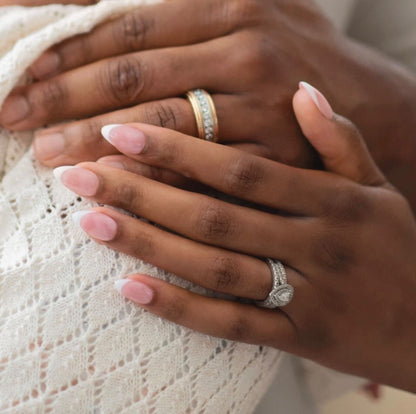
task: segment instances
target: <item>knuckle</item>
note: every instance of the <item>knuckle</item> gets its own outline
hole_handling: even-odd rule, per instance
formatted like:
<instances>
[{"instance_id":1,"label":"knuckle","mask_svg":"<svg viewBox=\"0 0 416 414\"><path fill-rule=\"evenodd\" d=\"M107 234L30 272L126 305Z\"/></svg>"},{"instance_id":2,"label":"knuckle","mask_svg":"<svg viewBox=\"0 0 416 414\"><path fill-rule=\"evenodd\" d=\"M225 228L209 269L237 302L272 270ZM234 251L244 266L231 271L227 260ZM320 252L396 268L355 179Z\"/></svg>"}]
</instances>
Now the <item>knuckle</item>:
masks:
<instances>
[{"instance_id":1,"label":"knuckle","mask_svg":"<svg viewBox=\"0 0 416 414\"><path fill-rule=\"evenodd\" d=\"M61 109L63 104L66 100L68 96L68 92L63 82L56 79L44 82L41 92L40 96L41 106L47 113L56 113L60 109Z\"/></svg>"},{"instance_id":2,"label":"knuckle","mask_svg":"<svg viewBox=\"0 0 416 414\"><path fill-rule=\"evenodd\" d=\"M72 161L77 162L89 160L94 161L100 156L108 152L106 149L106 144L100 135L100 130L102 126L102 122L97 118L92 118L85 121L79 121L68 125L70 126L64 128L63 133L65 137L66 146L65 151L65 156L69 157L67 161Z\"/></svg>"},{"instance_id":3,"label":"knuckle","mask_svg":"<svg viewBox=\"0 0 416 414\"><path fill-rule=\"evenodd\" d=\"M104 195L105 198L109 200L107 204L118 206L123 208L129 211L133 212L141 201L138 201L143 199L137 188L130 183L125 183L122 185L113 186L107 190L107 194Z\"/></svg>"},{"instance_id":4,"label":"knuckle","mask_svg":"<svg viewBox=\"0 0 416 414\"><path fill-rule=\"evenodd\" d=\"M183 157L181 147L176 140L166 140L160 141L154 144L151 149L147 154L148 158L154 159L159 165L164 166L172 166L178 163Z\"/></svg>"},{"instance_id":5,"label":"knuckle","mask_svg":"<svg viewBox=\"0 0 416 414\"><path fill-rule=\"evenodd\" d=\"M344 185L340 188L331 192L330 196L326 198L325 204L323 210L325 215L331 219L337 225L341 225L353 222L357 222L361 221L366 217L371 215L373 210L371 201L365 191L363 191L361 187L357 185Z\"/></svg>"},{"instance_id":6,"label":"knuckle","mask_svg":"<svg viewBox=\"0 0 416 414\"><path fill-rule=\"evenodd\" d=\"M246 155L243 155L230 162L230 163L224 175L224 185L226 192L236 195L246 194L246 193L255 189L255 188L264 177L264 170L260 163L257 159Z\"/></svg>"},{"instance_id":7,"label":"knuckle","mask_svg":"<svg viewBox=\"0 0 416 414\"><path fill-rule=\"evenodd\" d=\"M140 231L142 232L135 232L129 244L132 248L131 254L136 257L145 260L151 259L156 253L155 243L152 236L146 232Z\"/></svg>"},{"instance_id":8,"label":"knuckle","mask_svg":"<svg viewBox=\"0 0 416 414\"><path fill-rule=\"evenodd\" d=\"M164 176L163 172L160 168L146 165L144 165L140 166L144 169L142 174L146 177L150 178L151 180L160 182L163 181Z\"/></svg>"},{"instance_id":9,"label":"knuckle","mask_svg":"<svg viewBox=\"0 0 416 414\"><path fill-rule=\"evenodd\" d=\"M82 121L79 126L80 134L79 132L80 141L84 146L94 152L96 152L97 148L97 144L99 145L103 145L102 140L99 135L100 135L100 131L102 123L100 123L98 119L91 118L84 122Z\"/></svg>"},{"instance_id":10,"label":"knuckle","mask_svg":"<svg viewBox=\"0 0 416 414\"><path fill-rule=\"evenodd\" d=\"M322 235L320 237L314 245L312 256L314 261L321 267L335 273L348 273L354 265L355 259L353 250L344 242L340 240L337 230L333 233Z\"/></svg>"},{"instance_id":11,"label":"knuckle","mask_svg":"<svg viewBox=\"0 0 416 414\"><path fill-rule=\"evenodd\" d=\"M136 12L126 14L119 20L119 24L115 25L114 38L121 48L128 50L137 50L144 49L146 44L147 33L154 23L154 21L145 18L141 11L134 11Z\"/></svg>"},{"instance_id":12,"label":"knuckle","mask_svg":"<svg viewBox=\"0 0 416 414\"><path fill-rule=\"evenodd\" d=\"M250 331L249 324L245 316L237 316L231 322L229 326L229 331L228 336L231 340L239 342L244 342L246 339L250 337Z\"/></svg>"},{"instance_id":13,"label":"knuckle","mask_svg":"<svg viewBox=\"0 0 416 414\"><path fill-rule=\"evenodd\" d=\"M104 99L112 104L130 104L136 102L143 91L145 86L145 66L140 60L130 57L120 57L119 58L111 59L106 66L105 64L101 78L100 76L101 89Z\"/></svg>"},{"instance_id":14,"label":"knuckle","mask_svg":"<svg viewBox=\"0 0 416 414\"><path fill-rule=\"evenodd\" d=\"M165 303L162 304L162 308L161 310L163 314L168 319L172 321L180 324L180 323L183 319L186 312L186 306L183 300L170 300L169 302Z\"/></svg>"},{"instance_id":15,"label":"knuckle","mask_svg":"<svg viewBox=\"0 0 416 414\"><path fill-rule=\"evenodd\" d=\"M278 64L279 60L277 58L275 45L273 45L272 40L265 35L254 35L250 33L244 33L241 37L241 41L245 43L246 47L244 49L240 49L238 54L235 56L236 62L236 66L239 67L242 74L246 78L248 82L260 82L264 83L264 79L269 79L272 74L274 78L281 69Z\"/></svg>"},{"instance_id":16,"label":"knuckle","mask_svg":"<svg viewBox=\"0 0 416 414\"><path fill-rule=\"evenodd\" d=\"M170 129L177 130L179 122L180 114L181 113L178 105L170 103L162 102L153 102L148 105L146 105L145 111L145 117L148 123L164 127Z\"/></svg>"},{"instance_id":17,"label":"knuckle","mask_svg":"<svg viewBox=\"0 0 416 414\"><path fill-rule=\"evenodd\" d=\"M236 286L240 285L241 277L240 268L234 259L224 256L216 256L211 264L211 268L208 273L212 274L212 284L214 289L218 291L225 292L230 292L234 290Z\"/></svg>"},{"instance_id":18,"label":"knuckle","mask_svg":"<svg viewBox=\"0 0 416 414\"><path fill-rule=\"evenodd\" d=\"M215 241L219 239L224 239L231 236L234 233L232 223L232 217L225 207L216 202L208 201L200 209L199 215L196 222L196 233L200 235L204 240L211 241Z\"/></svg>"}]
</instances>

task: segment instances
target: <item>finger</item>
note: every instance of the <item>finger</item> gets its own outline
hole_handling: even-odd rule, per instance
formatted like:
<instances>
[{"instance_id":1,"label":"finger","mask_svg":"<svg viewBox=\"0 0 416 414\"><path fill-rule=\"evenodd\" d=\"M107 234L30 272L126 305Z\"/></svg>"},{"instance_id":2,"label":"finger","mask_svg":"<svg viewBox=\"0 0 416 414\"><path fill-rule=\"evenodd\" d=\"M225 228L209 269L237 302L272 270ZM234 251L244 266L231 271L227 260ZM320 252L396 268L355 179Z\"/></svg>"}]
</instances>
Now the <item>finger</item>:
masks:
<instances>
[{"instance_id":1,"label":"finger","mask_svg":"<svg viewBox=\"0 0 416 414\"><path fill-rule=\"evenodd\" d=\"M34 142L35 155L42 163L50 167L75 164L84 161L94 161L101 157L119 152L102 138L101 131L102 125L113 124L122 124L132 122L142 122L180 131L188 135L197 136L195 116L188 101L182 98L172 98L163 100L149 102L103 115L46 129L37 133ZM251 108L250 102L243 97L215 94L213 98L220 127L220 141L224 143L232 143L240 141L252 141L253 137L257 136L264 123ZM267 148L258 144L244 144L246 150L251 150L264 156L268 155ZM248 124L243 120L249 117L252 121Z\"/></svg>"},{"instance_id":2,"label":"finger","mask_svg":"<svg viewBox=\"0 0 416 414\"><path fill-rule=\"evenodd\" d=\"M137 174L156 181L191 191L203 192L204 187L200 184L188 178L172 172L171 170L150 166L139 162L123 155L111 155L98 159L97 163L105 165L109 167L125 170L135 174Z\"/></svg>"},{"instance_id":3,"label":"finger","mask_svg":"<svg viewBox=\"0 0 416 414\"><path fill-rule=\"evenodd\" d=\"M293 350L296 340L296 329L284 313L278 311L261 309L257 307L225 300L209 298L199 295L157 279L144 275L133 275L116 285L124 296L151 312L166 319L194 330L213 336L246 343L272 346L287 351Z\"/></svg>"},{"instance_id":4,"label":"finger","mask_svg":"<svg viewBox=\"0 0 416 414\"><path fill-rule=\"evenodd\" d=\"M102 157L118 153L116 149L105 141L100 133L102 126L108 122L115 123L123 123L129 120L141 119L148 123L185 131L189 134L196 134L196 128L191 107L185 99L179 98L173 98L164 100L146 103L130 108L120 110L103 115L42 130L36 134L34 142L34 149L36 157L44 164L50 167L75 164L82 161L94 161Z\"/></svg>"},{"instance_id":5,"label":"finger","mask_svg":"<svg viewBox=\"0 0 416 414\"><path fill-rule=\"evenodd\" d=\"M334 114L325 97L317 90L305 82L301 82L299 91L294 96L293 104L296 116L304 134L320 155L327 170L338 174L364 185L378 186L386 183L386 179L374 162L359 132L353 124L344 118Z\"/></svg>"},{"instance_id":6,"label":"finger","mask_svg":"<svg viewBox=\"0 0 416 414\"><path fill-rule=\"evenodd\" d=\"M108 166L114 168L125 170L151 179L160 182L173 186L189 190L190 191L204 192L204 186L179 174L177 174L167 169L151 166L130 158L124 155L110 155L98 159L97 162ZM237 144L230 146L252 153L256 153L260 156L264 156L265 152L266 152L262 146L254 144Z\"/></svg>"},{"instance_id":7,"label":"finger","mask_svg":"<svg viewBox=\"0 0 416 414\"><path fill-rule=\"evenodd\" d=\"M10 129L17 130L31 129L45 124L68 119L84 118L88 116L109 112L113 110L143 102L184 95L186 91L199 87L214 91L221 90L227 93L233 85L223 67L218 68L217 62L225 52L220 46L228 41L218 39L214 53L210 43L167 49L162 49L140 52L100 61L59 75L49 80L38 82L17 90L5 100L0 115L0 123Z\"/></svg>"},{"instance_id":8,"label":"finger","mask_svg":"<svg viewBox=\"0 0 416 414\"><path fill-rule=\"evenodd\" d=\"M332 185L330 178L321 172L308 171L291 167L255 156L224 146L220 146L184 135L177 132L143 124L131 124L127 126L111 125L103 128L103 135L120 151L130 157L151 165L169 169L175 172L193 179L216 189L226 194L259 204L288 212L292 214L305 215L319 213Z\"/></svg>"},{"instance_id":9,"label":"finger","mask_svg":"<svg viewBox=\"0 0 416 414\"><path fill-rule=\"evenodd\" d=\"M177 1L139 7L135 10L121 17L100 26L88 34L84 34L68 40L52 48L39 58L31 67L32 74L38 79L43 79L64 71L106 58L141 50L199 43L214 38L220 37L230 32L238 20L225 11L230 8L229 2L207 1L199 2Z\"/></svg>"},{"instance_id":10,"label":"finger","mask_svg":"<svg viewBox=\"0 0 416 414\"><path fill-rule=\"evenodd\" d=\"M152 225L107 208L96 208L92 210L74 213L75 220L88 235L98 242L102 243L113 249L138 258L177 275L202 287L222 293L254 300L264 300L272 288L272 278L269 268L265 262L259 259L195 242L167 232ZM294 270L287 268L287 274L289 282L299 284L302 278Z\"/></svg>"},{"instance_id":11,"label":"finger","mask_svg":"<svg viewBox=\"0 0 416 414\"><path fill-rule=\"evenodd\" d=\"M82 196L87 197L99 203L113 206L136 214L193 240L240 252L258 256L277 257L289 264L302 254L302 248L306 251L311 224L300 219L278 216L234 205L200 194L193 193L172 187L124 171L111 168L95 163L85 163L75 167L62 167L55 170L58 177L67 188Z\"/></svg>"}]
</instances>

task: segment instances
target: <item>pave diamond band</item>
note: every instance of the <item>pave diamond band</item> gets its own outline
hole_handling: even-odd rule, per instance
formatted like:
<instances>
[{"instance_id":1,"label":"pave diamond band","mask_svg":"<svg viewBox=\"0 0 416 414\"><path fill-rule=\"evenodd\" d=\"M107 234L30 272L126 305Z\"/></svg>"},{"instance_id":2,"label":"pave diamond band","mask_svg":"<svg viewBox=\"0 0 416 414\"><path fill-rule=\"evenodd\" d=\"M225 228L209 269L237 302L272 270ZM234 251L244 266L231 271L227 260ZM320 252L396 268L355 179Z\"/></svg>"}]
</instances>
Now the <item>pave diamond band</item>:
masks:
<instances>
[{"instance_id":1,"label":"pave diamond band","mask_svg":"<svg viewBox=\"0 0 416 414\"><path fill-rule=\"evenodd\" d=\"M263 301L258 301L257 304L259 306L271 309L278 307L282 307L290 303L292 299L294 294L294 290L292 286L287 283L287 277L286 272L284 266L280 261L267 258L266 261L268 265L272 275L272 288L266 299Z\"/></svg>"},{"instance_id":2,"label":"pave diamond band","mask_svg":"<svg viewBox=\"0 0 416 414\"><path fill-rule=\"evenodd\" d=\"M214 142L218 142L218 120L214 103L210 94L202 89L196 89L188 92L186 95L192 107L195 116L199 138Z\"/></svg>"}]
</instances>

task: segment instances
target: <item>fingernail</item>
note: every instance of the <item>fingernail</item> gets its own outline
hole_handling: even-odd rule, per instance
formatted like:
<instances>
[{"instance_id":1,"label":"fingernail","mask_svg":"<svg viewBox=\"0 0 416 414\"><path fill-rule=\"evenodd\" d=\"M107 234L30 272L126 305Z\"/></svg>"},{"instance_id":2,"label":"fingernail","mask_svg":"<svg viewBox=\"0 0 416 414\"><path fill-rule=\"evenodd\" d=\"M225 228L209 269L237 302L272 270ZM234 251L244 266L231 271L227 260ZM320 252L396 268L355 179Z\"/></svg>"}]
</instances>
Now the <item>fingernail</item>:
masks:
<instances>
[{"instance_id":1,"label":"fingernail","mask_svg":"<svg viewBox=\"0 0 416 414\"><path fill-rule=\"evenodd\" d=\"M84 211L78 211L73 213L72 216L73 221L75 225L81 226L81 221L83 217L91 213L91 211L86 210Z\"/></svg>"},{"instance_id":2,"label":"fingernail","mask_svg":"<svg viewBox=\"0 0 416 414\"><path fill-rule=\"evenodd\" d=\"M113 145L122 152L132 154L140 154L143 150L145 146L146 142L146 137L142 132L135 128L118 124L114 124L112 125L107 125L102 128L101 132L103 136L109 143Z\"/></svg>"},{"instance_id":3,"label":"fingernail","mask_svg":"<svg viewBox=\"0 0 416 414\"><path fill-rule=\"evenodd\" d=\"M99 186L99 180L96 174L89 170L82 168L74 166L60 166L62 167L55 168L53 172L56 178L61 181L63 185L72 191L82 196L90 197L96 194Z\"/></svg>"},{"instance_id":4,"label":"fingernail","mask_svg":"<svg viewBox=\"0 0 416 414\"><path fill-rule=\"evenodd\" d=\"M98 240L105 241L110 241L114 239L117 233L118 229L117 223L110 217L104 214L98 212L92 211L77 211L72 216L74 223L78 225L90 236Z\"/></svg>"},{"instance_id":5,"label":"fingernail","mask_svg":"<svg viewBox=\"0 0 416 414\"><path fill-rule=\"evenodd\" d=\"M34 147L36 156L40 160L47 160L58 156L63 153L65 146L65 142L64 137L62 133L54 133L50 134L43 134L37 135L34 141Z\"/></svg>"},{"instance_id":6,"label":"fingernail","mask_svg":"<svg viewBox=\"0 0 416 414\"><path fill-rule=\"evenodd\" d=\"M42 78L52 74L57 71L61 63L60 56L56 53L51 51L47 51L31 66L30 70L36 78Z\"/></svg>"},{"instance_id":7,"label":"fingernail","mask_svg":"<svg viewBox=\"0 0 416 414\"><path fill-rule=\"evenodd\" d=\"M136 303L144 305L150 304L153 299L154 295L154 290L142 283L134 280L128 279L123 279L115 281L114 286L116 290L126 298L131 300Z\"/></svg>"},{"instance_id":8,"label":"fingernail","mask_svg":"<svg viewBox=\"0 0 416 414\"><path fill-rule=\"evenodd\" d=\"M24 120L28 116L30 112L30 108L29 104L27 100L24 96L20 95L12 95L6 99L3 105L2 109L0 113L0 123L7 125L11 125Z\"/></svg>"},{"instance_id":9,"label":"fingernail","mask_svg":"<svg viewBox=\"0 0 416 414\"><path fill-rule=\"evenodd\" d=\"M325 97L322 93L307 82L300 82L299 87L307 92L316 105L319 110L326 118L331 119L333 118L334 113L329 103Z\"/></svg>"}]
</instances>

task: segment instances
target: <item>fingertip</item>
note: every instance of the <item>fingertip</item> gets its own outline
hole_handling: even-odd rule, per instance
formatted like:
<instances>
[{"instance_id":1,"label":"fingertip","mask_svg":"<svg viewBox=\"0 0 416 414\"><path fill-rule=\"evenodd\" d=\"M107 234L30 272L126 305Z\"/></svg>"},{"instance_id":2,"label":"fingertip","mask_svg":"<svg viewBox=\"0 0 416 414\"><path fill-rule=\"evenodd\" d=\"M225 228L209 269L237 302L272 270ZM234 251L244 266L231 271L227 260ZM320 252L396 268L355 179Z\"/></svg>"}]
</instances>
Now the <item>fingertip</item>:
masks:
<instances>
[{"instance_id":1,"label":"fingertip","mask_svg":"<svg viewBox=\"0 0 416 414\"><path fill-rule=\"evenodd\" d=\"M333 109L328 101L324 95L317 89L308 83L303 81L299 82L299 89L305 91L310 98L314 103L319 111L324 117L328 119L332 119L334 115Z\"/></svg>"},{"instance_id":2,"label":"fingertip","mask_svg":"<svg viewBox=\"0 0 416 414\"><path fill-rule=\"evenodd\" d=\"M328 128L333 129L334 114L329 120L327 116L323 116L312 97L305 88L300 87L293 96L293 109L297 120L303 134L314 148L322 155L323 146L325 143L325 138L328 138Z\"/></svg>"},{"instance_id":3,"label":"fingertip","mask_svg":"<svg viewBox=\"0 0 416 414\"><path fill-rule=\"evenodd\" d=\"M101 133L105 140L114 146L120 151L127 154L136 155L140 154L144 151L147 142L147 138L143 131L139 128L135 128L128 125L116 124L102 126Z\"/></svg>"},{"instance_id":4,"label":"fingertip","mask_svg":"<svg viewBox=\"0 0 416 414\"><path fill-rule=\"evenodd\" d=\"M114 287L121 295L134 302L140 305L150 305L154 299L155 295L154 288L143 282L145 281L132 276L128 276L127 278L121 279L114 282Z\"/></svg>"},{"instance_id":5,"label":"fingertip","mask_svg":"<svg viewBox=\"0 0 416 414\"><path fill-rule=\"evenodd\" d=\"M107 124L109 125L104 125L101 129L101 134L105 140L111 144L112 145L114 145L111 138L111 134L114 129L124 126L121 124Z\"/></svg>"},{"instance_id":6,"label":"fingertip","mask_svg":"<svg viewBox=\"0 0 416 414\"><path fill-rule=\"evenodd\" d=\"M327 161L340 157L348 148L346 137L352 136L349 130L344 124L343 118L335 114L323 94L306 82L299 82L299 88L293 98L293 106L296 117L303 134L318 153L326 166L332 169L332 166L328 165Z\"/></svg>"},{"instance_id":7,"label":"fingertip","mask_svg":"<svg viewBox=\"0 0 416 414\"><path fill-rule=\"evenodd\" d=\"M29 71L34 78L38 80L43 80L55 74L58 70L62 62L59 54L51 50L44 53L30 66Z\"/></svg>"},{"instance_id":8,"label":"fingertip","mask_svg":"<svg viewBox=\"0 0 416 414\"><path fill-rule=\"evenodd\" d=\"M335 114L324 95L306 82L300 82L298 91L294 94L293 106L296 117L304 135L319 154L327 171L333 172L361 183L380 183L383 179L382 175L374 163L368 151L362 136L354 124L342 116Z\"/></svg>"}]
</instances>

